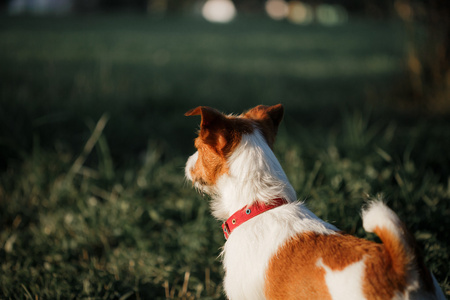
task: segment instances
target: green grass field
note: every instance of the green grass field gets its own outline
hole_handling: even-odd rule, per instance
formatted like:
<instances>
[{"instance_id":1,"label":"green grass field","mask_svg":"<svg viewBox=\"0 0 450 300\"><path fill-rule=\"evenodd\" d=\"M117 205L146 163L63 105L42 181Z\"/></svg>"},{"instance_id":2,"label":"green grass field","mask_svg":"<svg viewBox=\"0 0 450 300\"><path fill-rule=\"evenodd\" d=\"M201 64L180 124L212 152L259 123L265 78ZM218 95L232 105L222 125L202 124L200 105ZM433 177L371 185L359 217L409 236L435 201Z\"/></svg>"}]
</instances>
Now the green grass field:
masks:
<instances>
[{"instance_id":1,"label":"green grass field","mask_svg":"<svg viewBox=\"0 0 450 300\"><path fill-rule=\"evenodd\" d=\"M92 16L62 18L0 17L0 299L225 299L221 287L222 272L219 254L224 241L219 222L210 216L207 198L198 195L184 179L184 162L194 150L193 141L200 119L183 117L184 112L199 105L208 105L229 113L237 113L258 104L284 103L286 112L274 150L298 194L318 216L353 234L374 239L363 232L359 212L367 197L381 193L414 234L423 250L426 262L449 297L450 209L450 122L447 116L415 115L391 109L389 94L401 76L406 43L401 24L385 21L355 20L338 27L309 26L302 27L255 16L240 18L227 26L210 24L198 19L180 16L162 19L139 16Z\"/></svg>"}]
</instances>

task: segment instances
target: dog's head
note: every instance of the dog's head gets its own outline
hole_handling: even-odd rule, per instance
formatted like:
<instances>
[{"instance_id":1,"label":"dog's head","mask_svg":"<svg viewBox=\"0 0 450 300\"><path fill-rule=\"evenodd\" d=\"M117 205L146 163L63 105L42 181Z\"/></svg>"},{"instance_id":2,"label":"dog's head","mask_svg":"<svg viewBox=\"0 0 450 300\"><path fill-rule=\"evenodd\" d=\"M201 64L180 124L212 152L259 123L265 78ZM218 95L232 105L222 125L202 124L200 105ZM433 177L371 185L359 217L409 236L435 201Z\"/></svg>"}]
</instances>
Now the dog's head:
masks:
<instances>
[{"instance_id":1,"label":"dog's head","mask_svg":"<svg viewBox=\"0 0 450 300\"><path fill-rule=\"evenodd\" d=\"M208 194L214 194L217 181L223 176L230 175L230 159L241 144L244 136L248 136L254 134L259 134L263 136L263 141L269 148L273 147L277 130L283 116L283 106L280 104L271 106L259 105L238 116L230 115L225 115L218 111L212 108L201 106L186 112L186 116L201 115L201 121L199 134L195 141L195 145L197 152L189 158L185 168L186 176L195 186L195 187ZM248 164L258 163L249 161Z\"/></svg>"}]
</instances>

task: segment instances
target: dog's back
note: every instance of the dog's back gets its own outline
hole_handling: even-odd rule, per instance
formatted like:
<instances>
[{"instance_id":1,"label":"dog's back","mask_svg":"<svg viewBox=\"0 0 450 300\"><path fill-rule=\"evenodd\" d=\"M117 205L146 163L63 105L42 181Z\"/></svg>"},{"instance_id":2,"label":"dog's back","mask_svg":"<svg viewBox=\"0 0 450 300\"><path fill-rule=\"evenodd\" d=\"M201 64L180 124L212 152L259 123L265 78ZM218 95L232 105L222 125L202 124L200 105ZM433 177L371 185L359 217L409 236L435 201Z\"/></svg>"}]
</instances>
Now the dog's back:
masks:
<instances>
[{"instance_id":1,"label":"dog's back","mask_svg":"<svg viewBox=\"0 0 450 300\"><path fill-rule=\"evenodd\" d=\"M265 287L265 292L268 299L340 299L344 300L373 299L446 299L432 275L425 267L413 239L395 213L379 200L371 203L369 207L363 211L363 218L364 228L369 232L374 232L379 236L383 243L379 244L344 234L326 235L311 232L299 234L281 247L270 261L267 273L267 283Z\"/></svg>"},{"instance_id":2,"label":"dog's back","mask_svg":"<svg viewBox=\"0 0 450 300\"><path fill-rule=\"evenodd\" d=\"M258 106L239 116L226 116L211 108L199 107L190 111L185 115L202 115L199 135L195 142L198 151L190 157L186 165L186 176L201 191L212 196L212 212L218 219L230 221L233 226L223 226L228 239L223 250L223 261L225 272L224 286L228 297L233 300L252 299L346 299L446 299L430 272L426 269L412 238L394 212L381 202L373 202L363 213L364 228L369 232L375 232L382 240L381 244L372 242L341 233L336 227L321 220L307 209L302 203L298 203L293 189L272 150L278 127L283 115L283 106ZM232 217L240 211L246 221L238 221ZM283 199L285 204L273 206L276 199ZM263 212L251 216L255 207Z\"/></svg>"}]
</instances>

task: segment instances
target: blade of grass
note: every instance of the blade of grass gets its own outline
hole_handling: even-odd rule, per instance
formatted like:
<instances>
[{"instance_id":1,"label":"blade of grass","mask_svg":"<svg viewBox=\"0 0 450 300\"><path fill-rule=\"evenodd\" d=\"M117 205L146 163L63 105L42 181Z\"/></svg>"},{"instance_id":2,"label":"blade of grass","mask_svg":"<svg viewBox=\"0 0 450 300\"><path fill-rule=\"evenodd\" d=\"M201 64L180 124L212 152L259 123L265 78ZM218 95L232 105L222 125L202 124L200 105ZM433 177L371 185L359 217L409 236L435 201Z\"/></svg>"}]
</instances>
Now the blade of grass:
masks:
<instances>
[{"instance_id":1,"label":"blade of grass","mask_svg":"<svg viewBox=\"0 0 450 300\"><path fill-rule=\"evenodd\" d=\"M107 123L109 118L108 114L104 113L101 117L97 123L90 137L86 143L81 153L75 161L67 174L66 179L66 183L72 182L74 175L78 173L82 167L88 156L98 141Z\"/></svg>"}]
</instances>

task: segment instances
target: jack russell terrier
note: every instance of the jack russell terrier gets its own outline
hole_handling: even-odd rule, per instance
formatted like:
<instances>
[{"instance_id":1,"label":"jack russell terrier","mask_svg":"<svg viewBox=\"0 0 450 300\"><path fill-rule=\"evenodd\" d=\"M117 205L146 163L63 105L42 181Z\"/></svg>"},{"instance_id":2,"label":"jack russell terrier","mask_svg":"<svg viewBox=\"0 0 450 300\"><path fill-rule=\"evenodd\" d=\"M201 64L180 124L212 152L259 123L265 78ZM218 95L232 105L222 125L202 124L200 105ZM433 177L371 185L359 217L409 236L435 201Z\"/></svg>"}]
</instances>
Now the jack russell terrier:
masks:
<instances>
[{"instance_id":1,"label":"jack russell terrier","mask_svg":"<svg viewBox=\"0 0 450 300\"><path fill-rule=\"evenodd\" d=\"M297 200L295 192L272 150L278 128L284 113L283 105L257 106L238 116L223 114L214 109L201 106L186 112L186 116L201 115L201 122L199 134L195 141L197 152L188 159L185 170L186 176L198 190L212 197L211 210L216 219L224 220L222 227L227 240L223 249L223 263L225 272L224 287L227 297L232 300L255 299L359 300L386 299L446 299L433 275L425 266L413 238L395 213L380 201L372 201L362 213L363 227L368 232L374 232L382 240L381 244L358 238L344 233L332 225L320 219Z\"/></svg>"}]
</instances>

